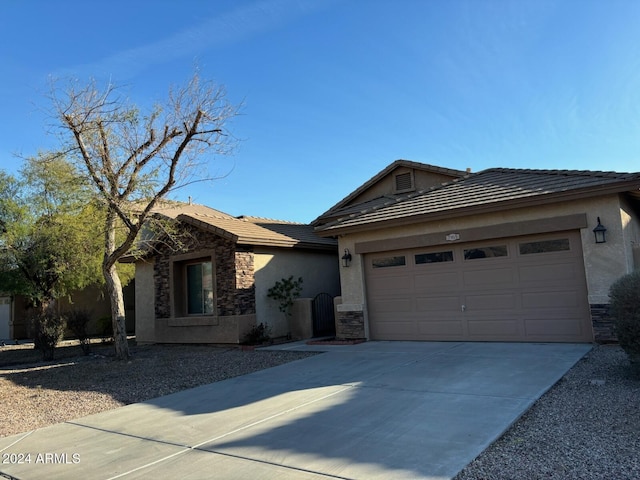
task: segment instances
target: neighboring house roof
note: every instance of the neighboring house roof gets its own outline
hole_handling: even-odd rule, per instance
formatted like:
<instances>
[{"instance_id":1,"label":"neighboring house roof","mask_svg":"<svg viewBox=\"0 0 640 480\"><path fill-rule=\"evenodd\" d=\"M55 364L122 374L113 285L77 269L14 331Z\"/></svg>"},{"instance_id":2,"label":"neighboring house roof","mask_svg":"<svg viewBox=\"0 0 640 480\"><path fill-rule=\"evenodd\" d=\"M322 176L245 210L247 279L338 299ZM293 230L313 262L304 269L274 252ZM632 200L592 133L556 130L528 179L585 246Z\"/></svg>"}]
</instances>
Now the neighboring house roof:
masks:
<instances>
[{"instance_id":1,"label":"neighboring house roof","mask_svg":"<svg viewBox=\"0 0 640 480\"><path fill-rule=\"evenodd\" d=\"M364 230L416 221L420 219L431 220L509 209L525 206L536 205L612 193L638 191L640 187L640 173L625 173L589 171L514 169L492 168L457 179L439 186L378 202L372 202L355 212L350 213L348 208L343 209L346 215L315 228L320 235L335 235L349 231Z\"/></svg>"},{"instance_id":2,"label":"neighboring house roof","mask_svg":"<svg viewBox=\"0 0 640 480\"><path fill-rule=\"evenodd\" d=\"M220 236L239 244L296 248L335 249L336 245L335 240L318 236L311 225L247 216L236 217L203 205L179 203L173 203L154 209L154 213L192 225L203 230L210 231Z\"/></svg>"},{"instance_id":3,"label":"neighboring house roof","mask_svg":"<svg viewBox=\"0 0 640 480\"><path fill-rule=\"evenodd\" d=\"M314 225L318 225L337 218L350 215L365 210L372 208L376 208L385 204L392 200L403 197L405 195L399 195L389 194L363 202L354 203L354 200L385 177L395 170L403 167L424 172L442 175L453 178L461 178L469 174L469 172L441 167L402 159L398 159L389 165L327 211L321 215L310 224Z\"/></svg>"}]
</instances>

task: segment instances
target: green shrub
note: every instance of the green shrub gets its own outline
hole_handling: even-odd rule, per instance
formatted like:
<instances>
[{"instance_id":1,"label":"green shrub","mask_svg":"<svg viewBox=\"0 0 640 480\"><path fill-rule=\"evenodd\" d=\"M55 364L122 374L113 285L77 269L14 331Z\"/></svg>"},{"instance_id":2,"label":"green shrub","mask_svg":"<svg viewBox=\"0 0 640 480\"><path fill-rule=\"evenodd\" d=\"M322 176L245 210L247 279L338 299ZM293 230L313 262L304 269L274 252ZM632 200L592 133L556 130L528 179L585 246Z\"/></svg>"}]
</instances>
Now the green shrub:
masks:
<instances>
[{"instance_id":1,"label":"green shrub","mask_svg":"<svg viewBox=\"0 0 640 480\"><path fill-rule=\"evenodd\" d=\"M50 311L34 314L31 319L31 323L33 331L35 348L41 351L43 360L52 360L54 357L54 351L57 344L62 338L65 330L65 318Z\"/></svg>"},{"instance_id":2,"label":"green shrub","mask_svg":"<svg viewBox=\"0 0 640 480\"><path fill-rule=\"evenodd\" d=\"M620 278L611 286L609 294L611 301L610 305L611 309L611 315L614 321L615 329L620 345L627 354L631 363L640 368L640 271L635 271Z\"/></svg>"},{"instance_id":3,"label":"green shrub","mask_svg":"<svg viewBox=\"0 0 640 480\"><path fill-rule=\"evenodd\" d=\"M256 325L248 332L245 335L242 343L246 345L260 345L266 343L270 340L271 329L268 325L261 323Z\"/></svg>"},{"instance_id":4,"label":"green shrub","mask_svg":"<svg viewBox=\"0 0 640 480\"><path fill-rule=\"evenodd\" d=\"M90 342L87 330L88 324L91 319L91 315L89 311L81 309L75 309L70 311L65 314L67 326L73 333L77 337L84 355L88 355L90 352Z\"/></svg>"}]
</instances>

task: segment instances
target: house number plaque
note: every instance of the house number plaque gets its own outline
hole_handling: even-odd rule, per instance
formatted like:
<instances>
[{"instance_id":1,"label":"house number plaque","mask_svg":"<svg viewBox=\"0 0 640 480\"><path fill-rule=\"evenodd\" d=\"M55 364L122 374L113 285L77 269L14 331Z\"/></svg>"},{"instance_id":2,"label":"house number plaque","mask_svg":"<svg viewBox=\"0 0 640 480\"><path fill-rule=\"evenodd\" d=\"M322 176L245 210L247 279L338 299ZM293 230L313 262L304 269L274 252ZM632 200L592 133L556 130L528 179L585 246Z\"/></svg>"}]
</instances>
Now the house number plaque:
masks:
<instances>
[{"instance_id":1,"label":"house number plaque","mask_svg":"<svg viewBox=\"0 0 640 480\"><path fill-rule=\"evenodd\" d=\"M445 239L448 241L455 241L460 239L460 234L456 233L451 233L447 235L446 235Z\"/></svg>"}]
</instances>

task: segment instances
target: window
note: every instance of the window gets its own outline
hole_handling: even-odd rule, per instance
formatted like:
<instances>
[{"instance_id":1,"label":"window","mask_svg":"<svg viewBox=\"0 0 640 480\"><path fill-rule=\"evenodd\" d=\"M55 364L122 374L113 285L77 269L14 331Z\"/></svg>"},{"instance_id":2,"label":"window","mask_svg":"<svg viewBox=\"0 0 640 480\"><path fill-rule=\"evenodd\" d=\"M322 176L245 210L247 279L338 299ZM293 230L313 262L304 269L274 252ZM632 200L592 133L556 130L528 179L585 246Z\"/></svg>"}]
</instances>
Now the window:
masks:
<instances>
[{"instance_id":1,"label":"window","mask_svg":"<svg viewBox=\"0 0 640 480\"><path fill-rule=\"evenodd\" d=\"M439 263L444 262L453 262L453 251L444 251L442 252L435 252L431 253L419 254L415 255L415 263L418 264Z\"/></svg>"},{"instance_id":2,"label":"window","mask_svg":"<svg viewBox=\"0 0 640 480\"><path fill-rule=\"evenodd\" d=\"M217 294L216 269L216 262L212 251L196 251L189 253L174 255L169 260L169 286L162 285L159 290L161 297L156 303L156 309L160 318L168 317L178 326L191 325L213 325L219 313Z\"/></svg>"},{"instance_id":3,"label":"window","mask_svg":"<svg viewBox=\"0 0 640 480\"><path fill-rule=\"evenodd\" d=\"M393 256L389 257L385 257L374 259L372 260L372 264L373 268L382 268L391 267L402 266L406 265L406 261L405 256Z\"/></svg>"},{"instance_id":4,"label":"window","mask_svg":"<svg viewBox=\"0 0 640 480\"><path fill-rule=\"evenodd\" d=\"M504 257L508 255L507 245L498 245L500 246L478 247L479 248L465 249L464 252L464 256L465 260L470 260L486 258L500 257Z\"/></svg>"},{"instance_id":5,"label":"window","mask_svg":"<svg viewBox=\"0 0 640 480\"><path fill-rule=\"evenodd\" d=\"M566 251L570 250L570 246L569 239L563 238L565 239L559 239L542 241L528 242L519 244L519 251L521 255Z\"/></svg>"},{"instance_id":6,"label":"window","mask_svg":"<svg viewBox=\"0 0 640 480\"><path fill-rule=\"evenodd\" d=\"M187 314L191 315L200 314L214 314L214 300L212 261L206 261L204 262L187 264L185 266L187 310Z\"/></svg>"}]
</instances>

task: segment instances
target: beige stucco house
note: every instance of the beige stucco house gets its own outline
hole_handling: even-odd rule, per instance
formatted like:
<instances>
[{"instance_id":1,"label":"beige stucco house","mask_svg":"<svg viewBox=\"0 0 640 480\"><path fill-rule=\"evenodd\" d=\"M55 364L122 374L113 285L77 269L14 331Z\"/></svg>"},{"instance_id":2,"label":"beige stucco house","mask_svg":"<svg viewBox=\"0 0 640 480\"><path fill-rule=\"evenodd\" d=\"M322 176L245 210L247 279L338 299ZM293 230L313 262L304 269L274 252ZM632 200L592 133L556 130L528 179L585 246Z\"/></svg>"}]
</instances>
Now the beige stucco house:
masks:
<instances>
[{"instance_id":1,"label":"beige stucco house","mask_svg":"<svg viewBox=\"0 0 640 480\"><path fill-rule=\"evenodd\" d=\"M337 243L334 239L317 236L310 225L299 224L246 216L236 217L202 205L173 203L156 210L157 214L179 223L182 234L180 248L159 239L143 258L129 258L136 266L135 282L136 338L138 342L177 343L239 343L253 326L262 323L269 326L273 337L287 336L290 332L290 326L285 316L279 311L277 302L267 297L268 290L278 281L291 276L303 278L302 297L313 297L319 293L328 293L334 296L339 293L339 279L337 253Z\"/></svg>"},{"instance_id":2,"label":"beige stucco house","mask_svg":"<svg viewBox=\"0 0 640 480\"><path fill-rule=\"evenodd\" d=\"M640 173L493 168L475 174L398 159L313 222L319 236L338 239L340 256L349 264L340 268L342 303L337 308L336 328L338 337L383 340L587 342L611 340L613 334L607 312L609 286L617 279L640 265L638 254L640 238ZM594 229L600 225L606 228L605 241L597 240Z\"/></svg>"}]
</instances>

